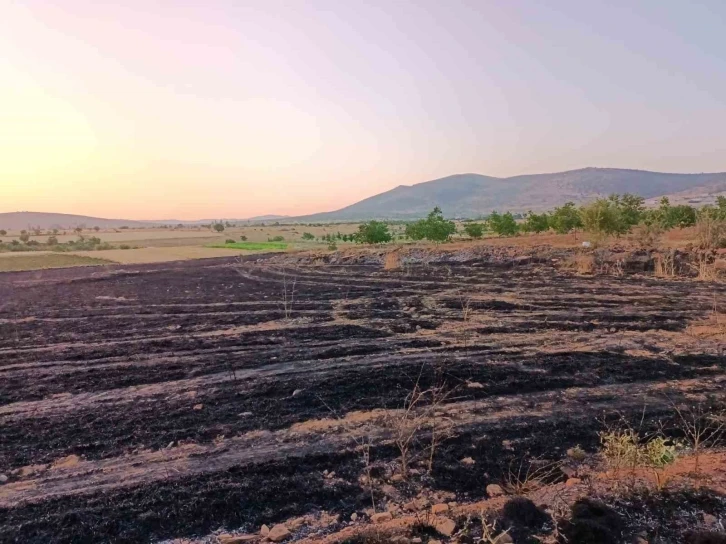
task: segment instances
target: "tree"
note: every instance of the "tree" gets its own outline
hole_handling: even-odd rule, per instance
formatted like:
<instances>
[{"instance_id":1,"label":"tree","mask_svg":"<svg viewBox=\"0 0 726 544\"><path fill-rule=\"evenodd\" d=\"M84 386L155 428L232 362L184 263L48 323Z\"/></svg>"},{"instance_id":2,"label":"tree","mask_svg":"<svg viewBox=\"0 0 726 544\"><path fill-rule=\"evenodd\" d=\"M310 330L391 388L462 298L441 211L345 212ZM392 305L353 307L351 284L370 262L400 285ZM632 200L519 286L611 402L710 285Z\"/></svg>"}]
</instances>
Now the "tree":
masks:
<instances>
[{"instance_id":1,"label":"tree","mask_svg":"<svg viewBox=\"0 0 726 544\"><path fill-rule=\"evenodd\" d=\"M529 211L521 228L526 232L531 232L538 233L547 231L550 227L550 217L547 213L537 214L531 211Z\"/></svg>"},{"instance_id":2,"label":"tree","mask_svg":"<svg viewBox=\"0 0 726 544\"><path fill-rule=\"evenodd\" d=\"M472 238L477 239L482 238L484 232L484 228L482 224L474 223L467 223L464 228L465 233Z\"/></svg>"},{"instance_id":3,"label":"tree","mask_svg":"<svg viewBox=\"0 0 726 544\"><path fill-rule=\"evenodd\" d=\"M20 241L24 242L22 243L26 243L29 241L30 237L29 233L27 231L23 230L22 230L19 237Z\"/></svg>"},{"instance_id":4,"label":"tree","mask_svg":"<svg viewBox=\"0 0 726 544\"><path fill-rule=\"evenodd\" d=\"M389 231L389 227L386 223L374 220L360 224L355 238L358 243L371 244L377 244L390 242L392 237ZM332 237L329 241L333 242Z\"/></svg>"},{"instance_id":5,"label":"tree","mask_svg":"<svg viewBox=\"0 0 726 544\"><path fill-rule=\"evenodd\" d=\"M491 213L488 219L488 223L491 230L501 236L511 236L517 234L519 227L510 211L500 215L497 211Z\"/></svg>"},{"instance_id":6,"label":"tree","mask_svg":"<svg viewBox=\"0 0 726 544\"><path fill-rule=\"evenodd\" d=\"M610 198L606 199L600 198L589 204L582 207L580 213L584 230L593 234L608 235L620 235L629 231L630 227L623 218L622 212L616 201Z\"/></svg>"},{"instance_id":7,"label":"tree","mask_svg":"<svg viewBox=\"0 0 726 544\"><path fill-rule=\"evenodd\" d=\"M666 229L679 228L683 228L695 225L697 220L697 210L691 206L685 205L681 205L671 206L668 197L663 197L660 201L660 205L657 211L658 220L661 226Z\"/></svg>"},{"instance_id":8,"label":"tree","mask_svg":"<svg viewBox=\"0 0 726 544\"><path fill-rule=\"evenodd\" d=\"M241 241L247 241L247 236L245 235L241 235L240 238Z\"/></svg>"},{"instance_id":9,"label":"tree","mask_svg":"<svg viewBox=\"0 0 726 544\"><path fill-rule=\"evenodd\" d=\"M3 236L7 235L7 231L3 229L0 229L0 235Z\"/></svg>"},{"instance_id":10,"label":"tree","mask_svg":"<svg viewBox=\"0 0 726 544\"><path fill-rule=\"evenodd\" d=\"M56 245L58 244L58 240L56 236L49 236L47 240L47 245Z\"/></svg>"},{"instance_id":11,"label":"tree","mask_svg":"<svg viewBox=\"0 0 726 544\"><path fill-rule=\"evenodd\" d=\"M425 239L437 242L443 242L449 240L451 236L456 232L456 227L453 221L446 220L443 216L441 209L436 207L428 214L427 218L411 223L406 226L406 235L415 240Z\"/></svg>"},{"instance_id":12,"label":"tree","mask_svg":"<svg viewBox=\"0 0 726 544\"><path fill-rule=\"evenodd\" d=\"M557 233L564 234L568 233L577 228L582 228L582 223L581 218L579 213L573 202L568 202L561 207L556 207L550 218L550 225Z\"/></svg>"},{"instance_id":13,"label":"tree","mask_svg":"<svg viewBox=\"0 0 726 544\"><path fill-rule=\"evenodd\" d=\"M99 232L100 231L100 227L98 226L94 226L93 228L95 232Z\"/></svg>"},{"instance_id":14,"label":"tree","mask_svg":"<svg viewBox=\"0 0 726 544\"><path fill-rule=\"evenodd\" d=\"M644 198L638 195L627 193L621 195L613 194L608 199L615 204L619 208L622 220L626 224L629 229L641 222L645 209Z\"/></svg>"},{"instance_id":15,"label":"tree","mask_svg":"<svg viewBox=\"0 0 726 544\"><path fill-rule=\"evenodd\" d=\"M304 232L302 235L302 239L305 240L314 240L315 238L316 237L312 234L308 232Z\"/></svg>"},{"instance_id":16,"label":"tree","mask_svg":"<svg viewBox=\"0 0 726 544\"><path fill-rule=\"evenodd\" d=\"M218 222L213 224L212 227L216 232L222 232L225 230L225 226L222 222Z\"/></svg>"}]
</instances>

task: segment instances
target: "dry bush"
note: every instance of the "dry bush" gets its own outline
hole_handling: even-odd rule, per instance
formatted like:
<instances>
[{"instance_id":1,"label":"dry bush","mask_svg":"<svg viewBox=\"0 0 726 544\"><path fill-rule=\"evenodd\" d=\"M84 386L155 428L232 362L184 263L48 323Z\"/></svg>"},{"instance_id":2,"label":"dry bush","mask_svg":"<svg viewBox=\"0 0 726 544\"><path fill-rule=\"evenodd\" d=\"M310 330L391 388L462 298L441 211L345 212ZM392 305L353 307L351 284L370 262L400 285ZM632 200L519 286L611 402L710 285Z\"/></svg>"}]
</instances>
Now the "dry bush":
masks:
<instances>
[{"instance_id":1,"label":"dry bush","mask_svg":"<svg viewBox=\"0 0 726 544\"><path fill-rule=\"evenodd\" d=\"M696 223L696 231L699 248L709 250L726 247L726 220L717 218L705 213L700 214Z\"/></svg>"},{"instance_id":2,"label":"dry bush","mask_svg":"<svg viewBox=\"0 0 726 544\"><path fill-rule=\"evenodd\" d=\"M596 258L592 255L588 255L582 254L574 257L574 262L575 268L578 274L589 275L594 274L596 267Z\"/></svg>"},{"instance_id":3,"label":"dry bush","mask_svg":"<svg viewBox=\"0 0 726 544\"><path fill-rule=\"evenodd\" d=\"M384 263L384 270L398 270L401 266L401 259L399 253L396 251L386 253Z\"/></svg>"},{"instance_id":4,"label":"dry bush","mask_svg":"<svg viewBox=\"0 0 726 544\"><path fill-rule=\"evenodd\" d=\"M671 278L675 277L675 256L673 252L668 252L666 253L656 255L654 265L655 265L654 274L656 277L667 278Z\"/></svg>"},{"instance_id":5,"label":"dry bush","mask_svg":"<svg viewBox=\"0 0 726 544\"><path fill-rule=\"evenodd\" d=\"M654 249L659 247L661 239L664 233L663 228L654 222L650 224L642 224L635 230L631 236L631 239L636 246L642 249Z\"/></svg>"},{"instance_id":6,"label":"dry bush","mask_svg":"<svg viewBox=\"0 0 726 544\"><path fill-rule=\"evenodd\" d=\"M529 460L522 459L517 463L513 460L509 463L503 487L511 494L518 495L524 495L532 492L545 486L553 483L560 477L562 473L560 469L562 465L562 461L546 461L537 458Z\"/></svg>"},{"instance_id":7,"label":"dry bush","mask_svg":"<svg viewBox=\"0 0 726 544\"><path fill-rule=\"evenodd\" d=\"M705 406L702 402L692 406L681 407L670 401L677 417L675 425L683 434L694 457L694 472L698 480L700 475L699 466L700 456L704 449L712 448L720 444L723 434L726 429L726 413L722 410L716 410L711 406Z\"/></svg>"}]
</instances>

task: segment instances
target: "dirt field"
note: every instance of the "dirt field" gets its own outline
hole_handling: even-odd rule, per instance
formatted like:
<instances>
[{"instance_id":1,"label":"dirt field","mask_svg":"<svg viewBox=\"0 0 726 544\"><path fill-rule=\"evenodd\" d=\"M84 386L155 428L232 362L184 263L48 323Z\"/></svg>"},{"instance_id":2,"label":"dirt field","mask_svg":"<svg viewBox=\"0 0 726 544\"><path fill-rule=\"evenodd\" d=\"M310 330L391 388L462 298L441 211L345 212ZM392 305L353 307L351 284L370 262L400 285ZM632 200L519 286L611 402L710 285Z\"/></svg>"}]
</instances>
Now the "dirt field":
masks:
<instances>
[{"instance_id":1,"label":"dirt field","mask_svg":"<svg viewBox=\"0 0 726 544\"><path fill-rule=\"evenodd\" d=\"M635 274L618 277L579 276L556 267L566 254L518 257L493 249L475 256L454 254L447 259L401 263L364 255L317 260L303 256L259 256L139 265L0 274L0 475L0 542L146 542L185 537L211 542L218 531L256 533L263 523L271 526L295 516L314 515L318 526L295 525L295 537L318 543L327 535L347 529L353 512L363 519L372 502L360 445L369 443L374 495L379 511L412 500L424 485L432 502L485 500L488 484L504 482L507 467L526 458L563 459L568 448L579 445L591 456L598 448L599 417L619 412L650 424L673 416L668 402L708 395L722 401L726 382L725 285L687 280L664 280ZM423 388L444 385L451 393L436 415L448 424L447 435L436 450L431 475L426 472L425 436L414 446L413 470L407 482L395 477L399 456L392 442L391 414L396 414L417 382ZM680 542L691 519L726 515L722 494L689 497L652 495L630 508L643 514L624 518L622 532L630 543L642 531L651 542ZM320 511L341 516L321 523ZM537 542L525 533L514 542Z\"/></svg>"}]
</instances>

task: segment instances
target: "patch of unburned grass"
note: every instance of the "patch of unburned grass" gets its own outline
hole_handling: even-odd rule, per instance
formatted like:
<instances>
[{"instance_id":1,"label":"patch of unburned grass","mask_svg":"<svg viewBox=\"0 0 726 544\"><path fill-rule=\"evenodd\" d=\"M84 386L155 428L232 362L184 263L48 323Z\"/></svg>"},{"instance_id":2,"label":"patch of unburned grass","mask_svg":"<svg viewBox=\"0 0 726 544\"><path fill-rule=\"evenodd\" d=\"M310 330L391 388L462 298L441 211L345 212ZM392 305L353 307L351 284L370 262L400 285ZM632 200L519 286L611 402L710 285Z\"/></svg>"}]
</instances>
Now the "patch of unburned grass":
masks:
<instances>
[{"instance_id":1,"label":"patch of unburned grass","mask_svg":"<svg viewBox=\"0 0 726 544\"><path fill-rule=\"evenodd\" d=\"M0 272L33 270L53 268L114 264L114 261L84 256L56 253L48 253L46 254L29 254L4 256L0 257Z\"/></svg>"},{"instance_id":2,"label":"patch of unburned grass","mask_svg":"<svg viewBox=\"0 0 726 544\"><path fill-rule=\"evenodd\" d=\"M232 243L216 244L207 246L213 248L235 249L255 251L276 250L285 250L288 248L288 244L283 242L251 242L241 241Z\"/></svg>"}]
</instances>

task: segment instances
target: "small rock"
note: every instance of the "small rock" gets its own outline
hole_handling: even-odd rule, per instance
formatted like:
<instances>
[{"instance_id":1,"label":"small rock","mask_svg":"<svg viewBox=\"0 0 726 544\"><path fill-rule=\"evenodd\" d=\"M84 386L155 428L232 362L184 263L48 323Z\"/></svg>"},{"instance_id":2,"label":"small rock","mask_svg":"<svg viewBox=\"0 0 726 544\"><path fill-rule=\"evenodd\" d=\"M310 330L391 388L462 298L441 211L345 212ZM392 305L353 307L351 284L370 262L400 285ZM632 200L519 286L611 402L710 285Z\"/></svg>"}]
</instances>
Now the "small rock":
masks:
<instances>
[{"instance_id":1,"label":"small rock","mask_svg":"<svg viewBox=\"0 0 726 544\"><path fill-rule=\"evenodd\" d=\"M294 398L295 397L299 396L303 391L303 389L298 389L294 390L291 396Z\"/></svg>"},{"instance_id":2,"label":"small rock","mask_svg":"<svg viewBox=\"0 0 726 544\"><path fill-rule=\"evenodd\" d=\"M393 515L389 512L380 512L382 513L377 513L372 515L370 520L374 523L381 523L392 520Z\"/></svg>"},{"instance_id":3,"label":"small rock","mask_svg":"<svg viewBox=\"0 0 726 544\"><path fill-rule=\"evenodd\" d=\"M448 512L449 508L448 504L442 504L444 503L440 504L436 504L431 507L431 513L435 515Z\"/></svg>"},{"instance_id":4,"label":"small rock","mask_svg":"<svg viewBox=\"0 0 726 544\"><path fill-rule=\"evenodd\" d=\"M452 520L448 518L439 518L435 523L435 527L438 532L446 536L451 536L455 532L456 528L456 523Z\"/></svg>"},{"instance_id":5,"label":"small rock","mask_svg":"<svg viewBox=\"0 0 726 544\"><path fill-rule=\"evenodd\" d=\"M355 513L352 513L350 517L351 521L356 521L358 518L358 514L354 512Z\"/></svg>"},{"instance_id":6,"label":"small rock","mask_svg":"<svg viewBox=\"0 0 726 544\"><path fill-rule=\"evenodd\" d=\"M395 474L389 479L393 482L399 482L403 481L403 476L400 474Z\"/></svg>"},{"instance_id":7,"label":"small rock","mask_svg":"<svg viewBox=\"0 0 726 544\"><path fill-rule=\"evenodd\" d=\"M196 404L193 406L193 410L202 410L203 408L203 404L199 403L201 404Z\"/></svg>"},{"instance_id":8,"label":"small rock","mask_svg":"<svg viewBox=\"0 0 726 544\"><path fill-rule=\"evenodd\" d=\"M461 460L460 462L465 465L474 465L475 463L475 461L470 457L466 457L462 459Z\"/></svg>"},{"instance_id":9,"label":"small rock","mask_svg":"<svg viewBox=\"0 0 726 544\"><path fill-rule=\"evenodd\" d=\"M261 526L260 533L262 536L266 536L269 534L270 530L270 528L266 525L264 524Z\"/></svg>"},{"instance_id":10,"label":"small rock","mask_svg":"<svg viewBox=\"0 0 726 544\"><path fill-rule=\"evenodd\" d=\"M583 481L579 478L569 478L565 483L566 488L567 487L572 487L576 485L581 483Z\"/></svg>"},{"instance_id":11,"label":"small rock","mask_svg":"<svg viewBox=\"0 0 726 544\"><path fill-rule=\"evenodd\" d=\"M411 539L411 544L420 544L422 543L422 539L419 537L415 537Z\"/></svg>"},{"instance_id":12,"label":"small rock","mask_svg":"<svg viewBox=\"0 0 726 544\"><path fill-rule=\"evenodd\" d=\"M481 383L477 382L467 382L466 385L467 388L474 389L483 389L484 387Z\"/></svg>"},{"instance_id":13,"label":"small rock","mask_svg":"<svg viewBox=\"0 0 726 544\"><path fill-rule=\"evenodd\" d=\"M513 544L514 542L511 536L507 533L503 533L494 538L494 544Z\"/></svg>"},{"instance_id":14,"label":"small rock","mask_svg":"<svg viewBox=\"0 0 726 544\"><path fill-rule=\"evenodd\" d=\"M249 412L243 412L237 415L240 417L249 417L253 415L253 412Z\"/></svg>"},{"instance_id":15,"label":"small rock","mask_svg":"<svg viewBox=\"0 0 726 544\"><path fill-rule=\"evenodd\" d=\"M4 474L0 474L0 483L4 483L8 481L8 476Z\"/></svg>"},{"instance_id":16,"label":"small rock","mask_svg":"<svg viewBox=\"0 0 726 544\"><path fill-rule=\"evenodd\" d=\"M173 447L175 443L176 442L172 441L167 445L166 449L170 449L173 448Z\"/></svg>"},{"instance_id":17,"label":"small rock","mask_svg":"<svg viewBox=\"0 0 726 544\"><path fill-rule=\"evenodd\" d=\"M491 497L495 497L504 495L504 492L500 485L496 484L489 484L486 488L486 493Z\"/></svg>"},{"instance_id":18,"label":"small rock","mask_svg":"<svg viewBox=\"0 0 726 544\"><path fill-rule=\"evenodd\" d=\"M259 540L259 535L238 535L222 534L217 537L220 544L243 544Z\"/></svg>"},{"instance_id":19,"label":"small rock","mask_svg":"<svg viewBox=\"0 0 726 544\"><path fill-rule=\"evenodd\" d=\"M386 484L381 487L382 492L387 496L390 497L395 497L398 495L398 491L392 485Z\"/></svg>"},{"instance_id":20,"label":"small rock","mask_svg":"<svg viewBox=\"0 0 726 544\"><path fill-rule=\"evenodd\" d=\"M290 536L291 534L287 527L283 524L278 524L273 527L266 536L270 541L275 542L281 542Z\"/></svg>"}]
</instances>

